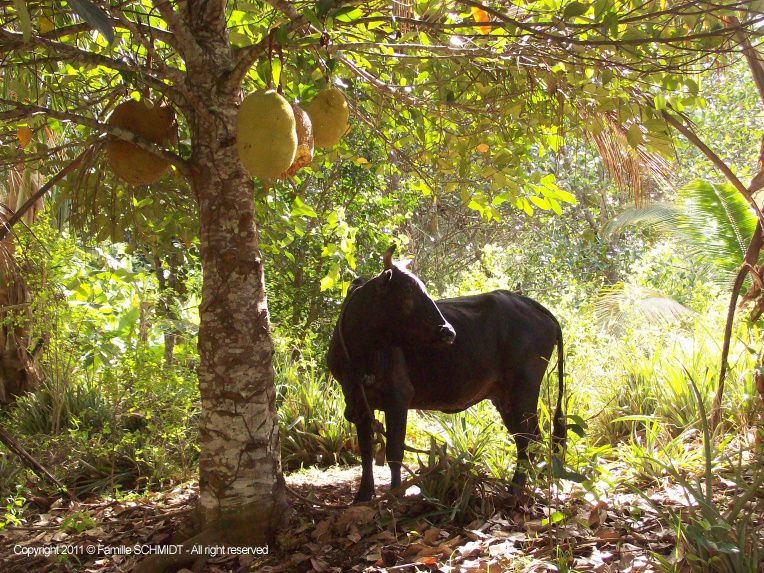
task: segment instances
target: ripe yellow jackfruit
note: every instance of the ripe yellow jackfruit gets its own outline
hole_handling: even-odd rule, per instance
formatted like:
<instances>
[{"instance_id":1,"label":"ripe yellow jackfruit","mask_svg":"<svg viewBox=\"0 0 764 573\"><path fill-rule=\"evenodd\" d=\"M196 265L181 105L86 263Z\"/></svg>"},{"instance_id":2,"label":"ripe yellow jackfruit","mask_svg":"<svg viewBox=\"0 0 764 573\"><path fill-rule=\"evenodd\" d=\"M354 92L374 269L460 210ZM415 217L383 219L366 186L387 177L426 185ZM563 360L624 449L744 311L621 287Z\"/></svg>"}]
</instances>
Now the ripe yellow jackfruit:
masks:
<instances>
[{"instance_id":1,"label":"ripe yellow jackfruit","mask_svg":"<svg viewBox=\"0 0 764 573\"><path fill-rule=\"evenodd\" d=\"M251 175L266 179L278 177L292 165L297 149L296 121L292 108L288 101L274 90L260 91L247 95L240 106L237 121L237 147L241 161Z\"/></svg>"},{"instance_id":2,"label":"ripe yellow jackfruit","mask_svg":"<svg viewBox=\"0 0 764 573\"><path fill-rule=\"evenodd\" d=\"M132 132L153 143L166 144L177 138L177 127L173 108L169 106L153 106L145 100L139 102L131 99L117 106L109 118L109 124ZM110 164L115 174L129 183L137 185L146 185L157 182L169 167L169 163L164 159L131 143L114 138L107 142L107 151Z\"/></svg>"},{"instance_id":3,"label":"ripe yellow jackfruit","mask_svg":"<svg viewBox=\"0 0 764 573\"><path fill-rule=\"evenodd\" d=\"M349 109L343 92L337 88L330 88L319 93L313 100L306 109L312 123L315 147L324 148L330 147L338 143L348 128Z\"/></svg>"},{"instance_id":4,"label":"ripe yellow jackfruit","mask_svg":"<svg viewBox=\"0 0 764 573\"><path fill-rule=\"evenodd\" d=\"M299 170L312 162L314 149L314 141L311 122L310 118L306 112L296 104L292 103L291 105L294 113L296 124L296 131L298 144L296 154L291 166L285 172L280 175L281 178L291 177Z\"/></svg>"}]
</instances>

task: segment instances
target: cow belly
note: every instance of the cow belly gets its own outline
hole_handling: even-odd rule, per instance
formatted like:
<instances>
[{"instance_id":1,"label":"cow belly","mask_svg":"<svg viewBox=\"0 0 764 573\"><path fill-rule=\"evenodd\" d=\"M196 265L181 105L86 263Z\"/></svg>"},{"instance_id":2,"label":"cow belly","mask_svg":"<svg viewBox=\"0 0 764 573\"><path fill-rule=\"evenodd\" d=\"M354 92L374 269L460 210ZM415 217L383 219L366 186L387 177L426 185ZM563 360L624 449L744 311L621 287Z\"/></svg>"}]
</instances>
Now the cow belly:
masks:
<instances>
[{"instance_id":1,"label":"cow belly","mask_svg":"<svg viewBox=\"0 0 764 573\"><path fill-rule=\"evenodd\" d=\"M440 384L433 382L426 384L414 384L414 393L410 404L410 409L435 410L449 413L460 412L489 397L496 381L489 379L483 379L455 384L451 382L442 381Z\"/></svg>"}]
</instances>

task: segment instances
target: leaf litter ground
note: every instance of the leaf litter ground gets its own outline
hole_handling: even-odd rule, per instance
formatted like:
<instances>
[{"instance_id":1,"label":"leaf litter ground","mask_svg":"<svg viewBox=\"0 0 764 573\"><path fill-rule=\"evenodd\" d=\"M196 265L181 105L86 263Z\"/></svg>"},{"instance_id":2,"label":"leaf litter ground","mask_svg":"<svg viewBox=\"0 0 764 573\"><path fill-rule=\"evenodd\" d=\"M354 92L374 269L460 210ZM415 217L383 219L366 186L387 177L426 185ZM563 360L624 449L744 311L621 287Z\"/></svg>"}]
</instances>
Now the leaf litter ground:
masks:
<instances>
[{"instance_id":1,"label":"leaf litter ground","mask_svg":"<svg viewBox=\"0 0 764 573\"><path fill-rule=\"evenodd\" d=\"M449 520L449 512L426 501L413 486L404 499L383 499L377 503L348 507L325 507L349 503L361 475L358 466L308 470L287 476L287 483L300 497L292 497L293 509L288 525L266 557L218 556L188 564L186 569L175 569L176 573L261 571L267 573L415 572L420 571L452 573L535 572L567 570L634 573L660 570L656 555L670 556L676 545L675 527L661 518L660 507L671 507L680 513L688 502L680 487L668 482L645 489L650 501L636 492L621 492L594 499L575 488L554 494L553 504L545 503L551 492L538 490L526 504L508 504L491 515L459 525ZM191 514L199 493L196 484L185 484L170 490L126 501L100 500L69 504L56 501L45 513L31 516L23 527L8 527L0 532L0 569L3 573L70 571L109 573L130 571L137 557L125 555L33 556L19 548L60 547L159 545L179 542L191 535ZM387 468L374 467L378 493L389 483ZM764 511L764 491L752 506L760 516ZM735 497L732 483L720 494ZM323 505L313 505L306 497Z\"/></svg>"}]
</instances>

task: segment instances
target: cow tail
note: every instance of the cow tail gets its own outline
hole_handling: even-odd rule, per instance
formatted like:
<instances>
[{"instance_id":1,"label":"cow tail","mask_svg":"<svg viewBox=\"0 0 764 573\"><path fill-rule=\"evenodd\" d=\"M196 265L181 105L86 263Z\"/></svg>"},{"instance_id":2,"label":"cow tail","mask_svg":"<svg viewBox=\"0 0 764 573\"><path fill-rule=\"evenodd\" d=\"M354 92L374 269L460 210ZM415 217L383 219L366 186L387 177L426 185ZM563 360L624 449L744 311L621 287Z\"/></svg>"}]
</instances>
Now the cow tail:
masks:
<instances>
[{"instance_id":1,"label":"cow tail","mask_svg":"<svg viewBox=\"0 0 764 573\"><path fill-rule=\"evenodd\" d=\"M562 330L558 322L557 324L558 330L557 352L558 370L558 396L556 409L553 422L553 444L558 447L564 449L566 445L566 436L567 432L564 413L563 412L564 386L564 355Z\"/></svg>"}]
</instances>

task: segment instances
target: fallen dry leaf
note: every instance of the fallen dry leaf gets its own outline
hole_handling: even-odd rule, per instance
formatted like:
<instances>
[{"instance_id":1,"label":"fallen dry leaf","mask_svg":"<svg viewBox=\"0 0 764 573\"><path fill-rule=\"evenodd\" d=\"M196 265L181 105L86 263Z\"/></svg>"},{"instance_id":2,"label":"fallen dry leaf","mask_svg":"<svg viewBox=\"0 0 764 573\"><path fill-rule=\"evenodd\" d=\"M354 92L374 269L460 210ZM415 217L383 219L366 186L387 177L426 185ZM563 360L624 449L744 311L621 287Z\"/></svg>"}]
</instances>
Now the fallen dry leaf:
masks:
<instances>
[{"instance_id":1,"label":"fallen dry leaf","mask_svg":"<svg viewBox=\"0 0 764 573\"><path fill-rule=\"evenodd\" d=\"M374 508L367 506L352 506L344 511L337 519L335 526L338 532L345 532L351 524L358 526L370 523L375 517L377 513Z\"/></svg>"},{"instance_id":2,"label":"fallen dry leaf","mask_svg":"<svg viewBox=\"0 0 764 573\"><path fill-rule=\"evenodd\" d=\"M623 537L613 528L602 527L593 533L597 538L601 540L606 541L618 540Z\"/></svg>"},{"instance_id":3,"label":"fallen dry leaf","mask_svg":"<svg viewBox=\"0 0 764 573\"><path fill-rule=\"evenodd\" d=\"M423 538L424 542L428 544L432 544L436 542L439 538L441 534L441 529L434 527L429 529L424 533Z\"/></svg>"},{"instance_id":4,"label":"fallen dry leaf","mask_svg":"<svg viewBox=\"0 0 764 573\"><path fill-rule=\"evenodd\" d=\"M323 541L329 539L331 536L331 531L333 520L332 518L328 518L319 522L311 533L312 538L318 541Z\"/></svg>"}]
</instances>

